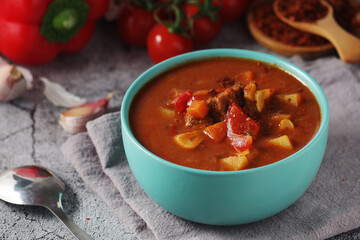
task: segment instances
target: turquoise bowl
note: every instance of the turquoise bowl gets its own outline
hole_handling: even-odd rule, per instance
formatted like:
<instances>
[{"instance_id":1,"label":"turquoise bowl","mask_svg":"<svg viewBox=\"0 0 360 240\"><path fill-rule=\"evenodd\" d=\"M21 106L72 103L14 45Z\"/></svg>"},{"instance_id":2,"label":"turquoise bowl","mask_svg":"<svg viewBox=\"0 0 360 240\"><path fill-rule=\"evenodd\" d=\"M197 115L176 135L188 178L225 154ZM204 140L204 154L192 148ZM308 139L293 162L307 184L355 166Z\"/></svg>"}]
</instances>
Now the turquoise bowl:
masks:
<instances>
[{"instance_id":1,"label":"turquoise bowl","mask_svg":"<svg viewBox=\"0 0 360 240\"><path fill-rule=\"evenodd\" d=\"M232 49L213 49L192 52L172 58L153 66L137 78L128 90L124 97L121 110L122 126L122 135L126 155L133 174L144 191L159 205L170 212L182 218L196 222L214 225L232 225L249 223L269 217L285 209L296 201L307 189L316 175L322 161L325 151L328 133L329 108L325 94L319 85L309 74L292 64L279 58L266 54L252 51ZM316 97L320 107L322 119L318 132L308 144L296 153L278 162L258 168L239 171L221 172L194 169L171 163L157 156L146 149L137 141L131 130L129 122L129 109L132 101L137 92L149 81L165 71L190 60L210 58L213 57L234 57L257 60L275 65L293 75L310 89Z\"/></svg>"}]
</instances>

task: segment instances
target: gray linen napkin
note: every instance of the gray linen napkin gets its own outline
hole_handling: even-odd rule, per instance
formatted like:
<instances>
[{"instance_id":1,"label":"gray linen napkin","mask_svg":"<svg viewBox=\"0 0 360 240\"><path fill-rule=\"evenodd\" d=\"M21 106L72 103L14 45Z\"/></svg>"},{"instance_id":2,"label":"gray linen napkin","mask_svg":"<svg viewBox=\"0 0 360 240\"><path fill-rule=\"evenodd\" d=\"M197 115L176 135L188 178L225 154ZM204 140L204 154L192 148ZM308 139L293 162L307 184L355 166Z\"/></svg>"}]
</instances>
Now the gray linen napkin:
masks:
<instances>
[{"instance_id":1,"label":"gray linen napkin","mask_svg":"<svg viewBox=\"0 0 360 240\"><path fill-rule=\"evenodd\" d=\"M302 197L287 209L272 217L255 223L228 227L222 227L203 225L184 220L166 211L151 200L143 191L137 183L131 172L125 156L122 144L119 113L110 113L87 124L88 132L73 136L63 145L62 150L65 156L72 164L86 183L105 201L115 214L119 216L140 239L323 239L360 226L360 146L360 70L359 65L348 65L333 57L324 58L307 62L295 56L290 61L305 69L320 83L325 91L330 105L330 128L328 144L326 154L321 167L314 181Z\"/></svg>"}]
</instances>

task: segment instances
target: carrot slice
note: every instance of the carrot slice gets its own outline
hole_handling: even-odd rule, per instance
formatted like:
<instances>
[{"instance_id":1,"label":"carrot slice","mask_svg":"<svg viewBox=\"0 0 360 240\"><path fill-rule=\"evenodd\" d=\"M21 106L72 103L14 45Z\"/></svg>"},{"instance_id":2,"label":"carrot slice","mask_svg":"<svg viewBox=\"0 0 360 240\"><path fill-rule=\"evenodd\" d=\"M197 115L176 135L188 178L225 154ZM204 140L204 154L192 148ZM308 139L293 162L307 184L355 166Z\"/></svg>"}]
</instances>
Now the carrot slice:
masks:
<instances>
[{"instance_id":1,"label":"carrot slice","mask_svg":"<svg viewBox=\"0 0 360 240\"><path fill-rule=\"evenodd\" d=\"M203 100L193 100L188 108L186 109L188 113L195 117L196 118L204 118L207 114L209 110L209 109L205 101Z\"/></svg>"},{"instance_id":2,"label":"carrot slice","mask_svg":"<svg viewBox=\"0 0 360 240\"><path fill-rule=\"evenodd\" d=\"M194 99L197 100L203 100L208 98L209 94L209 90L200 90L193 93L193 95Z\"/></svg>"},{"instance_id":3,"label":"carrot slice","mask_svg":"<svg viewBox=\"0 0 360 240\"><path fill-rule=\"evenodd\" d=\"M226 136L227 132L226 123L224 122L219 122L217 123L212 125L205 128L203 132L213 140L216 142L219 142L223 140Z\"/></svg>"}]
</instances>

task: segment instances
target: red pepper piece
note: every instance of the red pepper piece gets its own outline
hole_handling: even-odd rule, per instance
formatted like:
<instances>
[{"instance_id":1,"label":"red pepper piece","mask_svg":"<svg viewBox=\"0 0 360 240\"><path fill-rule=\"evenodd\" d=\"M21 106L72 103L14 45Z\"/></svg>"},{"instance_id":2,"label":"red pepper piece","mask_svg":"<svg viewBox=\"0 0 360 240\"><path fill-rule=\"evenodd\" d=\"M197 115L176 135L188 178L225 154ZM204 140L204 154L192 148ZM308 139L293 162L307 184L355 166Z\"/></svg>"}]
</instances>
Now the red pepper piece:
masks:
<instances>
[{"instance_id":1,"label":"red pepper piece","mask_svg":"<svg viewBox=\"0 0 360 240\"><path fill-rule=\"evenodd\" d=\"M235 134L249 135L255 137L258 135L260 129L260 125L252 119L246 115L236 103L232 103L229 107L225 118L226 124L227 122L228 135Z\"/></svg>"},{"instance_id":2,"label":"red pepper piece","mask_svg":"<svg viewBox=\"0 0 360 240\"><path fill-rule=\"evenodd\" d=\"M188 103L191 99L193 94L192 93L190 90L187 90L176 98L174 99L174 103L178 112L180 113L184 112L188 105Z\"/></svg>"},{"instance_id":3,"label":"red pepper piece","mask_svg":"<svg viewBox=\"0 0 360 240\"><path fill-rule=\"evenodd\" d=\"M253 137L256 137L258 134L260 129L260 125L252 119L246 115L236 103L232 103L229 107L226 115L225 120L228 130L227 135L229 138L233 147L234 147L236 151L241 152L245 150L250 148L253 142Z\"/></svg>"},{"instance_id":4,"label":"red pepper piece","mask_svg":"<svg viewBox=\"0 0 360 240\"><path fill-rule=\"evenodd\" d=\"M231 134L229 137L230 140L232 145L235 149L238 152L242 152L250 148L253 142L252 136L243 135L235 134Z\"/></svg>"},{"instance_id":5,"label":"red pepper piece","mask_svg":"<svg viewBox=\"0 0 360 240\"><path fill-rule=\"evenodd\" d=\"M25 0L1 0L0 15L0 53L6 57L16 62L30 65L47 63L56 57L59 53L66 52L75 52L81 50L89 41L94 30L96 20L104 14L109 5L109 0ZM77 7L80 5L84 7Z\"/></svg>"}]
</instances>

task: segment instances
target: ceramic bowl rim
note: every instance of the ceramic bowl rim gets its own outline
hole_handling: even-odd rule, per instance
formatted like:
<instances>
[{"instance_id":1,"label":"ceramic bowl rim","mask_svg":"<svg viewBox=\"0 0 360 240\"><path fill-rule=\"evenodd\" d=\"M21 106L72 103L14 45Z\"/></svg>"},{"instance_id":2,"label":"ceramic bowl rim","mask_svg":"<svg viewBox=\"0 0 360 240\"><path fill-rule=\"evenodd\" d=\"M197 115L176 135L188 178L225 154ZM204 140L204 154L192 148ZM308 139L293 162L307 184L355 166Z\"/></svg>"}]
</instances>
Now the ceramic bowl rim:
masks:
<instances>
[{"instance_id":1,"label":"ceramic bowl rim","mask_svg":"<svg viewBox=\"0 0 360 240\"><path fill-rule=\"evenodd\" d=\"M329 108L327 99L325 93L318 83L305 71L293 64L280 58L268 54L255 51L238 49L224 48L200 50L187 53L168 59L151 67L141 74L131 85L126 92L122 102L121 111L121 122L123 131L125 130L131 141L142 151L154 160L169 167L173 168L193 174L222 176L227 175L240 175L251 174L268 170L272 168L277 167L298 158L320 139L328 125L329 119ZM306 86L307 86L314 95L319 105L321 113L321 121L320 126L316 134L303 148L289 156L274 163L260 167L238 171L217 171L197 169L179 165L171 162L159 157L145 148L135 137L131 130L129 122L129 114L130 106L134 97L141 88L153 78L166 71L187 62L209 58L215 58L217 57L231 57L256 60L270 64L276 64L276 66L294 76ZM158 69L162 70L158 73L154 74ZM152 75L151 78L147 76Z\"/></svg>"}]
</instances>

